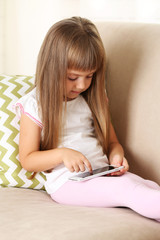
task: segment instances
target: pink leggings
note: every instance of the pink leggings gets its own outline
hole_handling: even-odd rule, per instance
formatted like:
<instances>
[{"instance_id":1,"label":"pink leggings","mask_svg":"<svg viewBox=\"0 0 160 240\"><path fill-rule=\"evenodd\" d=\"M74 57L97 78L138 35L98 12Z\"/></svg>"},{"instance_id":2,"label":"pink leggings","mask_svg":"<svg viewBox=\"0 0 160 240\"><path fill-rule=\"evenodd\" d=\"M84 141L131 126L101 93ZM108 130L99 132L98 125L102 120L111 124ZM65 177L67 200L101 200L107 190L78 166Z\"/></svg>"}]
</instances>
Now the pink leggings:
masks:
<instances>
[{"instance_id":1,"label":"pink leggings","mask_svg":"<svg viewBox=\"0 0 160 240\"><path fill-rule=\"evenodd\" d=\"M68 181L54 193L50 197L55 201L62 204L73 205L85 206L98 207L127 207L144 216L149 218L154 219L160 222L160 186L156 183L152 181L144 179L134 174L128 172L121 176L98 177L87 181L81 182Z\"/></svg>"}]
</instances>

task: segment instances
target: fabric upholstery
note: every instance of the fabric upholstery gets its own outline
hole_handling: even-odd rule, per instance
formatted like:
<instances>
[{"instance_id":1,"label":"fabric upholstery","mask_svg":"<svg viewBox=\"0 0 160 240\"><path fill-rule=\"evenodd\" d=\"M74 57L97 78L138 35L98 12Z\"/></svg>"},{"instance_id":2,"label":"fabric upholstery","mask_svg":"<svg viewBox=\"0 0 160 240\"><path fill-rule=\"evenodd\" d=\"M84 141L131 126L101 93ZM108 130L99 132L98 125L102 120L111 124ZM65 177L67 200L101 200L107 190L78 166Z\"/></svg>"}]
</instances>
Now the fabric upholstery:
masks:
<instances>
[{"instance_id":1,"label":"fabric upholstery","mask_svg":"<svg viewBox=\"0 0 160 240\"><path fill-rule=\"evenodd\" d=\"M106 83L110 106L112 120L118 137L125 150L126 156L129 162L131 171L145 178L153 180L160 184L160 175L159 171L160 167L160 163L159 159L160 153L160 149L159 145L160 141L160 96L159 92L160 88L159 65L160 61L160 24L128 23L116 23L101 23L97 24L105 46L108 62L107 79Z\"/></svg>"},{"instance_id":2,"label":"fabric upholstery","mask_svg":"<svg viewBox=\"0 0 160 240\"><path fill-rule=\"evenodd\" d=\"M45 177L42 173L37 173L35 177L31 180L27 179L32 173L25 170L21 167L19 160L19 146L18 148L19 140L19 118L15 115L14 105L17 101L20 98L33 88L34 80L34 76L11 76L2 74L0 77L0 185L3 186L21 187L28 188L40 189L44 189L44 185Z\"/></svg>"},{"instance_id":3,"label":"fabric upholstery","mask_svg":"<svg viewBox=\"0 0 160 240\"><path fill-rule=\"evenodd\" d=\"M1 239L6 240L18 240L16 239L27 240L29 239L34 240L85 240L125 240L123 239L130 240L159 240L160 232L160 224L152 220L140 216L131 210L124 208L109 208L75 207L58 204L52 201L46 193L35 190L18 188L2 188L0 193L1 211L0 215L1 217L1 226L0 224Z\"/></svg>"}]
</instances>

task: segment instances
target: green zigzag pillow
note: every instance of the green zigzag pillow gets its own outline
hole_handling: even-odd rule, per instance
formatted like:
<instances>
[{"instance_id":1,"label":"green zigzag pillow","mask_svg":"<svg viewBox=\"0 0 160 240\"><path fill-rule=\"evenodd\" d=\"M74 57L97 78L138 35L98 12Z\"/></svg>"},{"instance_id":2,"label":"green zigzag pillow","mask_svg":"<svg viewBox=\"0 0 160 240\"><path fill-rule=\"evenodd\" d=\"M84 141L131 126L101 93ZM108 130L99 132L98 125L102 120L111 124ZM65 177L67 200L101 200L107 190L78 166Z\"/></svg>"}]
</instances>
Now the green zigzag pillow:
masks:
<instances>
[{"instance_id":1,"label":"green zigzag pillow","mask_svg":"<svg viewBox=\"0 0 160 240\"><path fill-rule=\"evenodd\" d=\"M3 187L10 186L15 187L19 187L35 189L44 189L45 176L41 173L37 173L35 177L31 180L27 179L33 173L28 172L21 167L19 160L19 151L18 147L19 139L19 120L14 111L13 106L17 100L31 90L34 83L34 76L14 76L0 75L0 186Z\"/></svg>"}]
</instances>

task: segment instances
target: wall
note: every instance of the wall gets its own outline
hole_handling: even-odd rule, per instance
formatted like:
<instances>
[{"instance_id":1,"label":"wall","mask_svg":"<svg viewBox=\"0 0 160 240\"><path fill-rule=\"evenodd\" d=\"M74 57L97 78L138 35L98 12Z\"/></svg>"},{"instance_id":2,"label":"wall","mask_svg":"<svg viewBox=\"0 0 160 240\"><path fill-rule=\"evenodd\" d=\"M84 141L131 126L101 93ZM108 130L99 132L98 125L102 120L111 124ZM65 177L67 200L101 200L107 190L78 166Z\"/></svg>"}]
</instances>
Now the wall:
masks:
<instances>
[{"instance_id":1,"label":"wall","mask_svg":"<svg viewBox=\"0 0 160 240\"><path fill-rule=\"evenodd\" d=\"M103 20L112 21L126 21L151 22L160 23L160 0L57 0L0 0L0 73L11 74L34 74L38 52L43 39L47 31L51 25L60 19L77 15L91 19L93 21L99 21Z\"/></svg>"},{"instance_id":2,"label":"wall","mask_svg":"<svg viewBox=\"0 0 160 240\"><path fill-rule=\"evenodd\" d=\"M3 68L4 70L4 0L0 0L0 73Z\"/></svg>"}]
</instances>

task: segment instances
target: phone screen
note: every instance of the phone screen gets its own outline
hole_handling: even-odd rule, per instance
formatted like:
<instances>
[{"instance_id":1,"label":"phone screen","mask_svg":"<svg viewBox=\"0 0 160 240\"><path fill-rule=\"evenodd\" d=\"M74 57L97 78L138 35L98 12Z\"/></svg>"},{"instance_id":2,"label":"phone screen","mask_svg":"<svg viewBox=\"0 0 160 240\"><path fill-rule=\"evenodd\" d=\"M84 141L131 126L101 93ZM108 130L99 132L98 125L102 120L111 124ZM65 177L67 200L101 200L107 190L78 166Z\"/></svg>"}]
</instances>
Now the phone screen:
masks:
<instances>
[{"instance_id":1,"label":"phone screen","mask_svg":"<svg viewBox=\"0 0 160 240\"><path fill-rule=\"evenodd\" d=\"M78 173L78 177L83 178L97 174L103 172L108 171L114 169L114 166L107 166L105 167L93 170L93 172L92 173L88 172L83 173L79 174Z\"/></svg>"}]
</instances>

